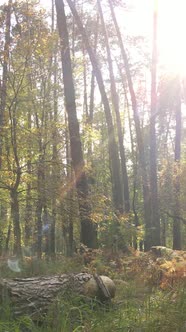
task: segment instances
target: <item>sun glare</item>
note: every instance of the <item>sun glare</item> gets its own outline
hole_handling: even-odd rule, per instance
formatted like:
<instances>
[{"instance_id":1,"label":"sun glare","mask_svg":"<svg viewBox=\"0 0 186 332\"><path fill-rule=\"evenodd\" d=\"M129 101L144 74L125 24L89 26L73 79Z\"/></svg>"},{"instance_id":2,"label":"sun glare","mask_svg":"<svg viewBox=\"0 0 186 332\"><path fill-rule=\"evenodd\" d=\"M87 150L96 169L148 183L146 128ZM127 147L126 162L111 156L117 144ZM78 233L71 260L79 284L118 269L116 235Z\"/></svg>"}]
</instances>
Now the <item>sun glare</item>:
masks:
<instances>
[{"instance_id":1,"label":"sun glare","mask_svg":"<svg viewBox=\"0 0 186 332\"><path fill-rule=\"evenodd\" d=\"M185 39L186 25L186 21L185 17L186 13L186 0L158 0L158 36L159 58L160 64L166 67L168 71L182 75L186 75L186 44Z\"/></svg>"}]
</instances>

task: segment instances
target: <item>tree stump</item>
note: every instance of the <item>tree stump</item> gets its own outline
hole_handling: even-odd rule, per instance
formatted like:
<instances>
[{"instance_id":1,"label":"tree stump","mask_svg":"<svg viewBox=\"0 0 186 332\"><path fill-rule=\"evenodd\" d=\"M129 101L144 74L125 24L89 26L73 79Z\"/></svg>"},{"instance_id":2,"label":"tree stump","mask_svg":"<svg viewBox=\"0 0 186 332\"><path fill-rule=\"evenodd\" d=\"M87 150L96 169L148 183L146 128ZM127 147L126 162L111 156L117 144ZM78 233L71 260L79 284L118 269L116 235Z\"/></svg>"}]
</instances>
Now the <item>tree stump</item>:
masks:
<instances>
[{"instance_id":1,"label":"tree stump","mask_svg":"<svg viewBox=\"0 0 186 332\"><path fill-rule=\"evenodd\" d=\"M70 292L76 295L82 295L86 297L95 298L99 299L101 301L107 301L114 297L116 289L113 281L109 278L105 276L99 276L86 273L80 273L78 274L66 274L42 277L23 278L5 279L0 279L0 295L1 303L5 303L8 301L12 309L14 315L17 317L21 315L30 315L32 318L41 316L46 313L49 306L52 303L58 298L66 298Z\"/></svg>"}]
</instances>

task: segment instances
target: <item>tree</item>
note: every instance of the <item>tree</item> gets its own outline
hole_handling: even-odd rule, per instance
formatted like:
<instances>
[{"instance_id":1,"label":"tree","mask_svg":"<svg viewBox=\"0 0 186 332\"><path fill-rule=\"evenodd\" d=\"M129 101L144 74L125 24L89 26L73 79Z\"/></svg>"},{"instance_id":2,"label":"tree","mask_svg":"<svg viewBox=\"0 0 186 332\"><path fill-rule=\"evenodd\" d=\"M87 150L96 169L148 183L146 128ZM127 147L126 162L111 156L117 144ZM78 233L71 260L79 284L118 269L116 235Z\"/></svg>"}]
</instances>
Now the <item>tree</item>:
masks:
<instances>
[{"instance_id":1,"label":"tree","mask_svg":"<svg viewBox=\"0 0 186 332\"><path fill-rule=\"evenodd\" d=\"M70 0L66 0L76 21L76 23L81 34L82 38L90 59L98 85L104 108L105 115L107 126L108 134L108 138L109 160L111 169L112 185L113 200L116 211L122 212L122 196L120 176L120 167L118 149L115 138L115 134L110 107L105 88L102 75L95 55L91 46L87 35L79 16L77 11L72 1Z\"/></svg>"},{"instance_id":2,"label":"tree","mask_svg":"<svg viewBox=\"0 0 186 332\"><path fill-rule=\"evenodd\" d=\"M3 55L2 76L2 81L0 85L1 90L0 97L0 167L1 169L2 159L1 161L2 157L3 134L2 136L5 117L6 99L7 93L7 89L8 71L8 67L10 48L11 36L10 38L11 21L12 1L12 0L9 0L7 7L5 4L4 9L6 13L5 33L5 37Z\"/></svg>"},{"instance_id":3,"label":"tree","mask_svg":"<svg viewBox=\"0 0 186 332\"><path fill-rule=\"evenodd\" d=\"M155 127L157 115L157 96L156 87L157 65L157 12L157 8L154 8L153 27L153 43L152 58L151 81L151 106L150 129L150 180L151 202L151 213L152 235L152 245L160 245L160 218L159 211L158 196L157 173L157 160L156 137L156 131Z\"/></svg>"},{"instance_id":4,"label":"tree","mask_svg":"<svg viewBox=\"0 0 186 332\"><path fill-rule=\"evenodd\" d=\"M97 246L96 231L95 225L93 223L90 216L91 211L89 199L87 175L86 175L80 136L79 129L79 125L76 112L75 95L74 84L73 82L71 61L69 45L69 40L63 1L57 0L55 2L56 5L58 29L61 43L61 55L63 74L65 105L68 116L68 121L70 140L70 145L73 169L74 169L77 192L78 197L80 217L81 223L81 242L90 247L94 248Z\"/></svg>"},{"instance_id":5,"label":"tree","mask_svg":"<svg viewBox=\"0 0 186 332\"><path fill-rule=\"evenodd\" d=\"M181 228L180 207L180 173L181 151L181 132L182 126L181 105L181 94L180 81L179 76L176 80L176 89L177 91L175 99L175 117L176 121L175 130L175 143L174 164L174 202L173 207L174 205L173 212L173 249L177 250L181 250L182 246L181 239Z\"/></svg>"},{"instance_id":6,"label":"tree","mask_svg":"<svg viewBox=\"0 0 186 332\"><path fill-rule=\"evenodd\" d=\"M127 172L126 161L125 150L123 142L123 135L122 130L120 113L119 106L119 98L117 93L115 80L111 52L109 44L108 36L105 24L104 19L103 13L100 0L97 1L101 20L106 46L107 53L107 57L109 69L110 78L111 86L111 95L113 107L116 115L117 130L118 134L119 148L121 161L122 177L123 192L125 211L127 213L129 213L130 209L130 198L129 191L128 176Z\"/></svg>"},{"instance_id":7,"label":"tree","mask_svg":"<svg viewBox=\"0 0 186 332\"><path fill-rule=\"evenodd\" d=\"M124 46L121 33L116 18L112 2L111 0L108 0L109 5L113 22L115 27L123 61L124 63L127 81L131 99L133 114L136 132L137 141L139 153L139 159L141 168L142 182L143 189L144 211L145 234L144 247L145 245L145 250L149 250L151 246L152 241L151 240L151 218L150 197L149 182L148 177L146 160L147 160L145 153L143 138L140 122L138 111L136 95L135 94L130 68L127 55Z\"/></svg>"}]
</instances>

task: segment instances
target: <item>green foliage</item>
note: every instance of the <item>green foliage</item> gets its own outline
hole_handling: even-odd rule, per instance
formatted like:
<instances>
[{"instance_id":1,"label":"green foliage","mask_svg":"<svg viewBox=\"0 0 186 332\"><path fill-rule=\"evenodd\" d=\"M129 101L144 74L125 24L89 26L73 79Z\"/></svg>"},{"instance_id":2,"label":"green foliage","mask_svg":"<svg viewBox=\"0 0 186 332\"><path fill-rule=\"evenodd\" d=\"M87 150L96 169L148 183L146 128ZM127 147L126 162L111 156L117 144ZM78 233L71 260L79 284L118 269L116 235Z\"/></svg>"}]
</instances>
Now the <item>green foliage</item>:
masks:
<instances>
[{"instance_id":1,"label":"green foliage","mask_svg":"<svg viewBox=\"0 0 186 332\"><path fill-rule=\"evenodd\" d=\"M54 331L65 332L73 331L90 332L103 332L120 331L143 332L148 331L157 332L157 328L159 332L166 332L185 331L185 326L186 294L183 288L177 289L176 298L173 297L173 293L167 292L157 291L152 294L148 294L146 289L140 288L137 283L127 283L122 282L117 288L118 296L112 305L105 306L93 300L87 302L80 297L75 297L69 294L67 299L58 299L57 304L53 305L50 309L42 324L33 321L28 317L20 317L17 321L13 320L8 307L1 307L0 331L15 332L27 331L38 332L50 332Z\"/></svg>"},{"instance_id":2,"label":"green foliage","mask_svg":"<svg viewBox=\"0 0 186 332\"><path fill-rule=\"evenodd\" d=\"M47 315L42 317L42 321L32 321L31 317L19 317L16 321L12 315L8 301L1 304L0 313L0 332L20 332L24 331L31 332L73 332L77 331L86 332L110 332L114 331L131 332L157 332L157 328L159 332L184 332L186 325L185 313L186 311L186 292L183 283L176 283L162 290L157 282L157 277L156 272L161 268L164 275L167 280L172 270L165 268L171 264L159 265L159 260L152 262L152 255L148 254L139 255L141 256L129 255L114 255L106 251L97 253L90 266L84 267L78 255L73 259L67 259L61 256L57 262L39 262L39 267L37 274L48 274L78 272L86 269L91 272L97 272L108 275L113 278L116 285L117 290L115 299L110 303L104 305L95 300L82 297L66 292L62 297L58 296L57 300L50 306ZM29 275L27 276L36 275L32 270L28 271L23 268L20 276ZM178 263L177 270L183 272ZM115 259L116 265L111 264ZM120 260L120 265L117 260L118 256ZM2 276L6 277L5 270ZM175 272L171 274L175 276ZM175 264L173 259L172 264Z\"/></svg>"}]
</instances>

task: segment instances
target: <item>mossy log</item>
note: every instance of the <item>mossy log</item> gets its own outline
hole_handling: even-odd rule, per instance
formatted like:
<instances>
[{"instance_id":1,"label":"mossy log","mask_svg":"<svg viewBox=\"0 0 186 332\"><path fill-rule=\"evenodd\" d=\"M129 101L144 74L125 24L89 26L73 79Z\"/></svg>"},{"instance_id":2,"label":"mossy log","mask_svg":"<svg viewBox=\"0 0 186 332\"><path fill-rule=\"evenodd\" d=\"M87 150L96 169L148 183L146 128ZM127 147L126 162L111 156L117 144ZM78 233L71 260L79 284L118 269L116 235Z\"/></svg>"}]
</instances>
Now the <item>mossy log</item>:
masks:
<instances>
[{"instance_id":1,"label":"mossy log","mask_svg":"<svg viewBox=\"0 0 186 332\"><path fill-rule=\"evenodd\" d=\"M5 303L8 301L12 309L13 313L16 317L22 315L28 314L33 317L45 314L50 304L55 302L56 298L67 298L69 293L80 295L87 297L96 298L102 301L107 301L115 296L115 286L113 281L109 278L105 276L99 276L86 273L81 273L77 274L68 274L40 277L25 278L3 279L0 280L0 291L1 303Z\"/></svg>"}]
</instances>

